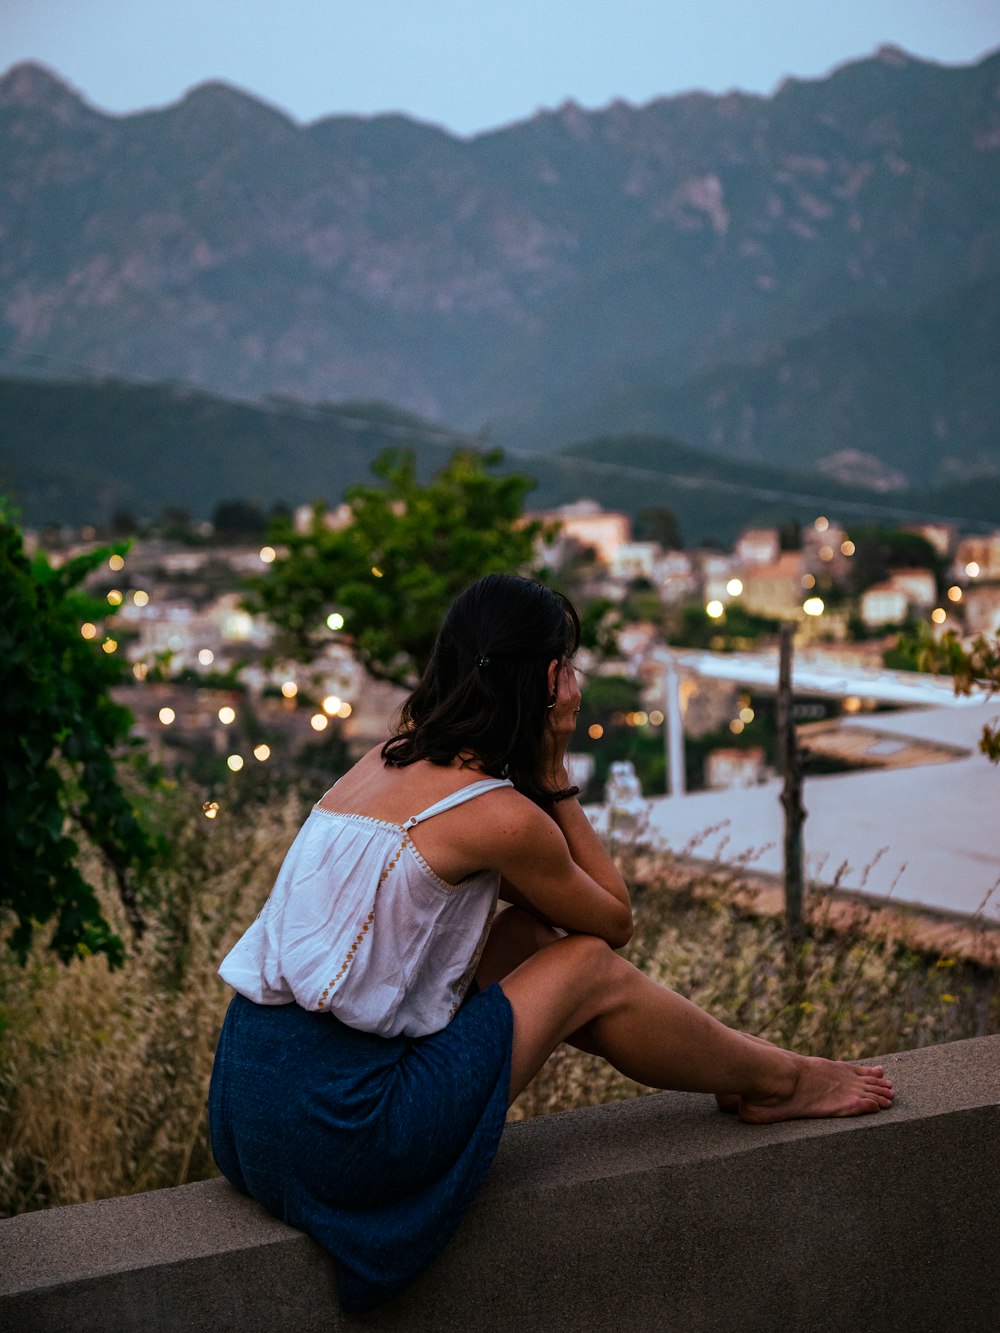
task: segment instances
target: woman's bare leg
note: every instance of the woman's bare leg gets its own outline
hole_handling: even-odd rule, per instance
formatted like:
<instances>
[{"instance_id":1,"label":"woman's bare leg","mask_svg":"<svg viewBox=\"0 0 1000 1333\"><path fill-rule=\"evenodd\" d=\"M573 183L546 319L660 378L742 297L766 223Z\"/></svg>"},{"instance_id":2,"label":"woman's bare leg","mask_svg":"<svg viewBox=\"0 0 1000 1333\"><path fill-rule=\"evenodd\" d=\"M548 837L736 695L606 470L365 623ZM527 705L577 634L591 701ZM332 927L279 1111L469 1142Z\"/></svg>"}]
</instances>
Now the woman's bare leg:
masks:
<instances>
[{"instance_id":1,"label":"woman's bare leg","mask_svg":"<svg viewBox=\"0 0 1000 1333\"><path fill-rule=\"evenodd\" d=\"M505 974L502 964L516 956L530 930L513 918L499 926L483 957L480 978L485 983L499 978L514 1012L511 1100L518 1095L561 1041L570 1040L606 1058L625 1075L650 1086L740 1097L739 1112L744 1119L757 1122L816 1116L845 1116L877 1111L891 1105L894 1093L879 1069L796 1055L733 1031L669 989L657 985L597 938L579 935L551 940Z\"/></svg>"}]
</instances>

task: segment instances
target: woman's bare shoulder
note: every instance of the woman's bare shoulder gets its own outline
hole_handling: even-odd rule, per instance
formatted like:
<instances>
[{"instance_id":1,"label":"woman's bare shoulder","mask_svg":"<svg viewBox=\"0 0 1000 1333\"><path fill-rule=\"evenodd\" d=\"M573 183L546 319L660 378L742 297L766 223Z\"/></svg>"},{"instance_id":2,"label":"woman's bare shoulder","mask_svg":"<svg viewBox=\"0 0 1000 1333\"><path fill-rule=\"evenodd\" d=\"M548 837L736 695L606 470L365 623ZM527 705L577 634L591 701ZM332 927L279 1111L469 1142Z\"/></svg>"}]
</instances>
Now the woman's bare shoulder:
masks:
<instances>
[{"instance_id":1,"label":"woman's bare shoulder","mask_svg":"<svg viewBox=\"0 0 1000 1333\"><path fill-rule=\"evenodd\" d=\"M549 816L529 798L512 787L503 787L487 793L468 804L469 825L480 843L489 841L504 842L514 838L531 839L558 831Z\"/></svg>"}]
</instances>

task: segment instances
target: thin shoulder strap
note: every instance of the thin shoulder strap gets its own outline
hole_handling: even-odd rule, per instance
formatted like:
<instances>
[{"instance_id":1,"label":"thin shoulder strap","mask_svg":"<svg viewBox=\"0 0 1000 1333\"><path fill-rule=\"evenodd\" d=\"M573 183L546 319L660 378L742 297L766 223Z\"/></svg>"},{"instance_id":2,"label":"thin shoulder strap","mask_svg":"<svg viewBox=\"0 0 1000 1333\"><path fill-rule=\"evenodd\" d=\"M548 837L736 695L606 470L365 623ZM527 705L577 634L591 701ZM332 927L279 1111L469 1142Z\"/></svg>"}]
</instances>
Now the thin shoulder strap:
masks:
<instances>
[{"instance_id":1,"label":"thin shoulder strap","mask_svg":"<svg viewBox=\"0 0 1000 1333\"><path fill-rule=\"evenodd\" d=\"M503 787L510 787L514 784L508 779L498 779L492 778L478 781L461 788L433 804L422 812L408 819L402 827L407 830L435 815L442 813L489 791Z\"/></svg>"}]
</instances>

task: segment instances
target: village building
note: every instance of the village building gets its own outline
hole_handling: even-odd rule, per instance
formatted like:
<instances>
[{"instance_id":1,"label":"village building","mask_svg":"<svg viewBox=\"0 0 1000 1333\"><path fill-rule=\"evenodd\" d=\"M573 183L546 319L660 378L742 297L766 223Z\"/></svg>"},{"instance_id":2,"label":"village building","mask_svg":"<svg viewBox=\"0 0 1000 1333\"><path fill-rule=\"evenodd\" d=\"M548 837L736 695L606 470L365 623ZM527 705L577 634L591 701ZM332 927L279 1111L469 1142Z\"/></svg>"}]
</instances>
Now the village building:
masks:
<instances>
[{"instance_id":1,"label":"village building","mask_svg":"<svg viewBox=\"0 0 1000 1333\"><path fill-rule=\"evenodd\" d=\"M902 624L908 615L909 603L905 590L894 583L886 581L872 586L864 591L861 597L859 611L861 619L868 628L876 628L880 626Z\"/></svg>"},{"instance_id":2,"label":"village building","mask_svg":"<svg viewBox=\"0 0 1000 1333\"><path fill-rule=\"evenodd\" d=\"M796 619L800 616L805 592L803 581L805 573L802 552L790 551L779 554L778 559L767 565L745 570L743 577L742 605L753 614L779 619Z\"/></svg>"},{"instance_id":3,"label":"village building","mask_svg":"<svg viewBox=\"0 0 1000 1333\"><path fill-rule=\"evenodd\" d=\"M936 605L938 599L936 579L931 571L917 568L891 570L888 582L903 592L910 607L921 611Z\"/></svg>"},{"instance_id":4,"label":"village building","mask_svg":"<svg viewBox=\"0 0 1000 1333\"><path fill-rule=\"evenodd\" d=\"M746 568L773 564L780 556L780 540L777 528L746 529L737 540L734 549L734 555L739 564Z\"/></svg>"},{"instance_id":5,"label":"village building","mask_svg":"<svg viewBox=\"0 0 1000 1333\"><path fill-rule=\"evenodd\" d=\"M559 531L554 541L543 545L543 555L557 565L566 558L570 546L593 550L598 560L606 566L611 567L620 548L631 543L631 522L627 515L613 511L605 511L596 501L585 499L573 503L530 516L559 526Z\"/></svg>"},{"instance_id":6,"label":"village building","mask_svg":"<svg viewBox=\"0 0 1000 1333\"><path fill-rule=\"evenodd\" d=\"M975 635L1000 636L1000 582L977 583L965 589L962 604L964 611L965 628L968 634Z\"/></svg>"},{"instance_id":7,"label":"village building","mask_svg":"<svg viewBox=\"0 0 1000 1333\"><path fill-rule=\"evenodd\" d=\"M645 579L651 582L655 581L657 564L662 551L658 543L650 541L637 542L632 541L620 544L614 551L609 562L610 573L615 577L630 582L639 579Z\"/></svg>"},{"instance_id":8,"label":"village building","mask_svg":"<svg viewBox=\"0 0 1000 1333\"><path fill-rule=\"evenodd\" d=\"M761 746L753 746L748 748L720 747L710 751L705 760L705 785L713 790L750 788L764 782L767 776L765 753Z\"/></svg>"}]
</instances>

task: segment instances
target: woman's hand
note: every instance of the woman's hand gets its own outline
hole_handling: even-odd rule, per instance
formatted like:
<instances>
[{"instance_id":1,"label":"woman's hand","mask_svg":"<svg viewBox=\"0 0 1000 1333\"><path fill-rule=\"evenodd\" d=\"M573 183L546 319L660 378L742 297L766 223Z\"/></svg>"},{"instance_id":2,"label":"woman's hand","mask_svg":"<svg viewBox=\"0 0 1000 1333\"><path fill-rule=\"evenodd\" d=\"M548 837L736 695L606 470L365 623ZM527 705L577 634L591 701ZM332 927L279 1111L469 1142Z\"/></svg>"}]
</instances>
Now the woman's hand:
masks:
<instances>
[{"instance_id":1,"label":"woman's hand","mask_svg":"<svg viewBox=\"0 0 1000 1333\"><path fill-rule=\"evenodd\" d=\"M544 744L545 766L544 778L546 786L553 792L570 785L565 765L565 755L576 726L577 716L580 710L581 695L574 667L569 658L565 658L560 662L552 661L549 671L550 696L554 701L548 712L548 723Z\"/></svg>"}]
</instances>

